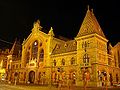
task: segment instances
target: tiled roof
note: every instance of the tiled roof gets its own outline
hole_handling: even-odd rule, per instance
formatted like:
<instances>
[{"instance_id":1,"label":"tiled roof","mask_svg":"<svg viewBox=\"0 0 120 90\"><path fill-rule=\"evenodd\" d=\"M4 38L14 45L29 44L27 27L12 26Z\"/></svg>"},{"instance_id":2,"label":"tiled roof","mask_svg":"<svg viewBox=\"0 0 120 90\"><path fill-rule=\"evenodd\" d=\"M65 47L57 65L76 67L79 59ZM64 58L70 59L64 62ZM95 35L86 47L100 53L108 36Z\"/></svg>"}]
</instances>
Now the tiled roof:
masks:
<instances>
[{"instance_id":1,"label":"tiled roof","mask_svg":"<svg viewBox=\"0 0 120 90\"><path fill-rule=\"evenodd\" d=\"M72 40L68 41L64 43L56 44L55 48L53 50L52 55L64 53L76 51L77 47L77 42L75 40Z\"/></svg>"},{"instance_id":2,"label":"tiled roof","mask_svg":"<svg viewBox=\"0 0 120 90\"><path fill-rule=\"evenodd\" d=\"M88 9L85 17L79 31L77 35L77 37L83 36L95 33L105 38L105 36L96 18L94 15L93 11L92 11Z\"/></svg>"}]
</instances>

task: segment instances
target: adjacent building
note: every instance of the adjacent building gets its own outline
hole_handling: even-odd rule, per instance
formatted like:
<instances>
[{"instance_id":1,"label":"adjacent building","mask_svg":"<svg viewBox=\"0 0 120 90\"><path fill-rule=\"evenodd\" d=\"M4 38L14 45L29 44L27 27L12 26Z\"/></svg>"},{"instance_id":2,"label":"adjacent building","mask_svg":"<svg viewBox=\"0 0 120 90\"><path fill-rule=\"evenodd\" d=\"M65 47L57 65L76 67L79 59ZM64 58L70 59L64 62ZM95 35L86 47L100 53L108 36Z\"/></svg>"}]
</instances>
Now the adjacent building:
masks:
<instances>
[{"instance_id":1,"label":"adjacent building","mask_svg":"<svg viewBox=\"0 0 120 90\"><path fill-rule=\"evenodd\" d=\"M15 78L19 78L19 76L21 65L21 55L22 47L19 40L16 39L7 57L7 61L6 72L7 77L6 78L10 84L12 81L12 83L15 82ZM17 81L19 82L18 79Z\"/></svg>"},{"instance_id":2,"label":"adjacent building","mask_svg":"<svg viewBox=\"0 0 120 90\"><path fill-rule=\"evenodd\" d=\"M9 49L4 49L6 50L0 49L0 80L5 80L6 76L6 71L7 61L7 57L9 54Z\"/></svg>"},{"instance_id":3,"label":"adjacent building","mask_svg":"<svg viewBox=\"0 0 120 90\"><path fill-rule=\"evenodd\" d=\"M12 52L8 55L7 72L8 80L12 82L13 81L14 82L17 78L17 83L32 83L42 85L48 85L50 84L55 85L58 81L62 81L62 85L67 85L67 81L71 80L73 85L79 86L83 86L84 82L86 81L88 82L87 86L103 86L106 81L109 86L114 84L112 83L116 83L120 82L120 43L116 44L113 48L112 45L107 41L109 41L105 36L93 12L93 11L88 8L84 19L82 23L79 31L75 38L73 40L61 38L57 38L54 33L52 26L51 28L47 34L40 24L40 21L38 20L34 22L32 30L29 36L24 40L22 44L22 48L15 48L15 45L17 45L16 40L15 42L10 52ZM12 53L16 51L16 54Z\"/></svg>"}]
</instances>

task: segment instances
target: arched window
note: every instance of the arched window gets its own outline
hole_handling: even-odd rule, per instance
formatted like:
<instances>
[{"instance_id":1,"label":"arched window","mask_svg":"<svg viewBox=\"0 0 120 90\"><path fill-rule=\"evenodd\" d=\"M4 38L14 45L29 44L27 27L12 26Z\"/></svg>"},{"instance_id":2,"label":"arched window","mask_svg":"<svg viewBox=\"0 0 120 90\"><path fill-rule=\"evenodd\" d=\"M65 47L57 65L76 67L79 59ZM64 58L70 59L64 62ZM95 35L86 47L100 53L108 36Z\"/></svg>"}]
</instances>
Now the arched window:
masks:
<instances>
[{"instance_id":1,"label":"arched window","mask_svg":"<svg viewBox=\"0 0 120 90\"><path fill-rule=\"evenodd\" d=\"M40 57L39 55L40 62L43 62L44 58L44 50L42 48L40 51Z\"/></svg>"},{"instance_id":2,"label":"arched window","mask_svg":"<svg viewBox=\"0 0 120 90\"><path fill-rule=\"evenodd\" d=\"M30 58L30 54L31 53L27 52L26 57L26 63L29 63Z\"/></svg>"},{"instance_id":3,"label":"arched window","mask_svg":"<svg viewBox=\"0 0 120 90\"><path fill-rule=\"evenodd\" d=\"M65 65L65 59L62 59L61 64L61 65Z\"/></svg>"},{"instance_id":4,"label":"arched window","mask_svg":"<svg viewBox=\"0 0 120 90\"><path fill-rule=\"evenodd\" d=\"M41 81L41 72L39 72L38 80Z\"/></svg>"},{"instance_id":5,"label":"arched window","mask_svg":"<svg viewBox=\"0 0 120 90\"><path fill-rule=\"evenodd\" d=\"M116 82L118 83L119 80L118 75L117 73L116 75Z\"/></svg>"},{"instance_id":6,"label":"arched window","mask_svg":"<svg viewBox=\"0 0 120 90\"><path fill-rule=\"evenodd\" d=\"M37 60L38 48L38 41L37 40L33 42L35 43L32 44L32 58L35 59L36 58Z\"/></svg>"},{"instance_id":7,"label":"arched window","mask_svg":"<svg viewBox=\"0 0 120 90\"><path fill-rule=\"evenodd\" d=\"M52 72L52 76L51 77L53 82L56 82L57 78L57 74L54 72Z\"/></svg>"},{"instance_id":8,"label":"arched window","mask_svg":"<svg viewBox=\"0 0 120 90\"><path fill-rule=\"evenodd\" d=\"M88 54L84 54L83 59L83 63L84 63L88 64L89 62L89 58Z\"/></svg>"},{"instance_id":9,"label":"arched window","mask_svg":"<svg viewBox=\"0 0 120 90\"><path fill-rule=\"evenodd\" d=\"M117 66L116 58L115 54L114 56L115 66Z\"/></svg>"},{"instance_id":10,"label":"arched window","mask_svg":"<svg viewBox=\"0 0 120 90\"><path fill-rule=\"evenodd\" d=\"M54 66L56 66L56 60L54 60L53 63Z\"/></svg>"},{"instance_id":11,"label":"arched window","mask_svg":"<svg viewBox=\"0 0 120 90\"><path fill-rule=\"evenodd\" d=\"M73 56L71 59L71 65L74 65L75 63L75 58Z\"/></svg>"}]
</instances>

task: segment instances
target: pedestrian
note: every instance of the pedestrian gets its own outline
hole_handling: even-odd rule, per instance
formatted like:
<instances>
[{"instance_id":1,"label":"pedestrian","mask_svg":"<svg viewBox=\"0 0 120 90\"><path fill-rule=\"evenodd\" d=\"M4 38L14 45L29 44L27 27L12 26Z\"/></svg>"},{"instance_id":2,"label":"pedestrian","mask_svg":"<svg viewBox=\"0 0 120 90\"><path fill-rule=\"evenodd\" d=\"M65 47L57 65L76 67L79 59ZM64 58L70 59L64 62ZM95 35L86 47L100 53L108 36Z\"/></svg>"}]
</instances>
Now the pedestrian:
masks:
<instances>
[{"instance_id":1,"label":"pedestrian","mask_svg":"<svg viewBox=\"0 0 120 90\"><path fill-rule=\"evenodd\" d=\"M59 80L58 85L58 90L61 90L62 86L62 82L63 81Z\"/></svg>"},{"instance_id":2,"label":"pedestrian","mask_svg":"<svg viewBox=\"0 0 120 90\"><path fill-rule=\"evenodd\" d=\"M61 90L62 86L62 75L59 75L58 84L58 89Z\"/></svg>"},{"instance_id":3,"label":"pedestrian","mask_svg":"<svg viewBox=\"0 0 120 90\"><path fill-rule=\"evenodd\" d=\"M72 83L72 79L70 77L68 80L68 86L69 90L71 89Z\"/></svg>"}]
</instances>

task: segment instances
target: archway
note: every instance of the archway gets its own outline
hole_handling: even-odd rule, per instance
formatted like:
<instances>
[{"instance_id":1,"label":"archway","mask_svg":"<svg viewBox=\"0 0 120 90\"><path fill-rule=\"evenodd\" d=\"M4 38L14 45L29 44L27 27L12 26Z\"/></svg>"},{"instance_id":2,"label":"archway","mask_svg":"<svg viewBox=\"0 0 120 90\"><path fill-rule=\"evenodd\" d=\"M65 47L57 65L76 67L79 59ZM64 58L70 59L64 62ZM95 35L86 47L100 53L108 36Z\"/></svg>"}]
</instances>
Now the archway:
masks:
<instances>
[{"instance_id":1,"label":"archway","mask_svg":"<svg viewBox=\"0 0 120 90\"><path fill-rule=\"evenodd\" d=\"M30 71L29 74L29 81L30 83L34 83L35 77L35 72L34 71Z\"/></svg>"}]
</instances>

